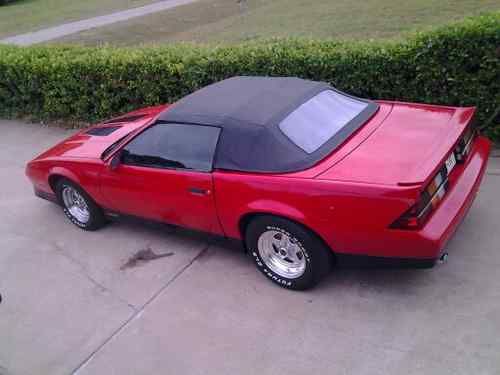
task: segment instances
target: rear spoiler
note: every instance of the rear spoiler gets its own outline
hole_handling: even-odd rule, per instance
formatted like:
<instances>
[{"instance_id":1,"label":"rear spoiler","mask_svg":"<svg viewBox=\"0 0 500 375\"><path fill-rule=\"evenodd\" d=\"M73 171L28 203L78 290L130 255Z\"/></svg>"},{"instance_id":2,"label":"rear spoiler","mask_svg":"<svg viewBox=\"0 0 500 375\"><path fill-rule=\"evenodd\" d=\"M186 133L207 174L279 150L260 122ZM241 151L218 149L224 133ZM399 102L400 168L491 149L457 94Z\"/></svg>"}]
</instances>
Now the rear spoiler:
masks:
<instances>
[{"instance_id":1,"label":"rear spoiler","mask_svg":"<svg viewBox=\"0 0 500 375\"><path fill-rule=\"evenodd\" d=\"M443 139L436 142L436 146L428 155L422 155L422 162L415 168L409 171L407 179L403 179L397 183L400 186L407 186L424 185L432 179L437 172L443 165L451 150L453 150L460 138L465 132L475 113L477 107L455 107L455 112L449 122L449 131Z\"/></svg>"}]
</instances>

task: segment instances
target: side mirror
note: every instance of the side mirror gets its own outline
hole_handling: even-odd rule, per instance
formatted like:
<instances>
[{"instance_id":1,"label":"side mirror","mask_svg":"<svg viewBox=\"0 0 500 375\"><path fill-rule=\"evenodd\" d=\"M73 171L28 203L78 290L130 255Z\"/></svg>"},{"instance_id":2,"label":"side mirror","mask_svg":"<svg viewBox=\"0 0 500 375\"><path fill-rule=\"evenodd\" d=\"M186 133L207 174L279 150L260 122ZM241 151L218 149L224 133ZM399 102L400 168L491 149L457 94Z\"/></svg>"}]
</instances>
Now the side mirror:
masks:
<instances>
[{"instance_id":1,"label":"side mirror","mask_svg":"<svg viewBox=\"0 0 500 375\"><path fill-rule=\"evenodd\" d=\"M122 154L121 150L117 152L112 158L109 165L109 169L113 171L117 169L121 162L122 158Z\"/></svg>"}]
</instances>

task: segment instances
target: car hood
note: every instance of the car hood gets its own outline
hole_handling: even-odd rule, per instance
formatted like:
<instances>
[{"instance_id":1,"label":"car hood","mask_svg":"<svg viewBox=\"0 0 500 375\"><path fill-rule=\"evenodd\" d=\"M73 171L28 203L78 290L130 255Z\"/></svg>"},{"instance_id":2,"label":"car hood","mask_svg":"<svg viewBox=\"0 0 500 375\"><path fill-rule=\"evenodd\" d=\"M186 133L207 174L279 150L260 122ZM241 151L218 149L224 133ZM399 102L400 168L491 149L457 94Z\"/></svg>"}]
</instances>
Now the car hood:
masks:
<instances>
[{"instance_id":1,"label":"car hood","mask_svg":"<svg viewBox=\"0 0 500 375\"><path fill-rule=\"evenodd\" d=\"M99 158L106 149L111 145L129 134L133 131L140 128L153 120L159 113L165 109L169 105L162 105L160 106L150 107L131 112L116 118L95 125L80 131L59 143L36 158L36 159L59 158L63 157L74 158Z\"/></svg>"},{"instance_id":2,"label":"car hood","mask_svg":"<svg viewBox=\"0 0 500 375\"><path fill-rule=\"evenodd\" d=\"M464 108L393 102L381 102L381 107L387 111L388 106L392 106L386 117L371 134L340 160L316 178L347 181L378 184L401 185L423 184L443 162L473 116L475 108Z\"/></svg>"}]
</instances>

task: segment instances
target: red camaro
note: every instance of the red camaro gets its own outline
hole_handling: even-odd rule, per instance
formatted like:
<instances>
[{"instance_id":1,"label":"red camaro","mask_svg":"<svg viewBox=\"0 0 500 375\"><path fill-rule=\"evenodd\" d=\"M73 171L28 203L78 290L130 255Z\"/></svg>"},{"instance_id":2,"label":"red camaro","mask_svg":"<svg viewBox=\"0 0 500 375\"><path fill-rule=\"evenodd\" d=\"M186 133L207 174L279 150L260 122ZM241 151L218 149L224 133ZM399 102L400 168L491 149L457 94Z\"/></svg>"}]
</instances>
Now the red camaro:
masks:
<instances>
[{"instance_id":1,"label":"red camaro","mask_svg":"<svg viewBox=\"0 0 500 375\"><path fill-rule=\"evenodd\" d=\"M340 92L327 84L292 78L236 77L203 88L173 104L141 109L81 131L31 161L26 171L38 196L58 202L70 220L82 229L94 230L104 225L109 217L128 215L164 222L243 240L258 268L273 282L292 289L303 289L313 286L330 270L334 260L357 258L429 266L446 254L444 247L473 202L485 170L490 148L490 141L477 135L471 123L475 109L359 99Z\"/></svg>"}]
</instances>

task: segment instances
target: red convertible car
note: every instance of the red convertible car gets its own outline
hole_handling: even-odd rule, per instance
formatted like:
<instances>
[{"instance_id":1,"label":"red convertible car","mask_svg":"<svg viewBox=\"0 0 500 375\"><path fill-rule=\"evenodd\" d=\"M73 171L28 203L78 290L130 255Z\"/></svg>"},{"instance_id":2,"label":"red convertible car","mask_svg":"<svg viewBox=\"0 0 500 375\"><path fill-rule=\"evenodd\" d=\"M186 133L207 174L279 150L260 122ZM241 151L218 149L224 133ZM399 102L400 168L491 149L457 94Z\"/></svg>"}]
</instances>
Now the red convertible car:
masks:
<instances>
[{"instance_id":1,"label":"red convertible car","mask_svg":"<svg viewBox=\"0 0 500 375\"><path fill-rule=\"evenodd\" d=\"M95 230L104 225L109 217L127 215L174 224L242 240L260 270L273 282L290 289L306 289L316 284L329 271L335 260L355 258L429 266L446 255L445 246L473 202L485 170L490 149L490 141L476 134L472 122L475 109L359 99L343 93L324 83L292 78L234 77L203 88L173 104L142 109L80 131L29 162L26 172L33 184L36 195L59 203L70 220L82 229Z\"/></svg>"}]
</instances>

